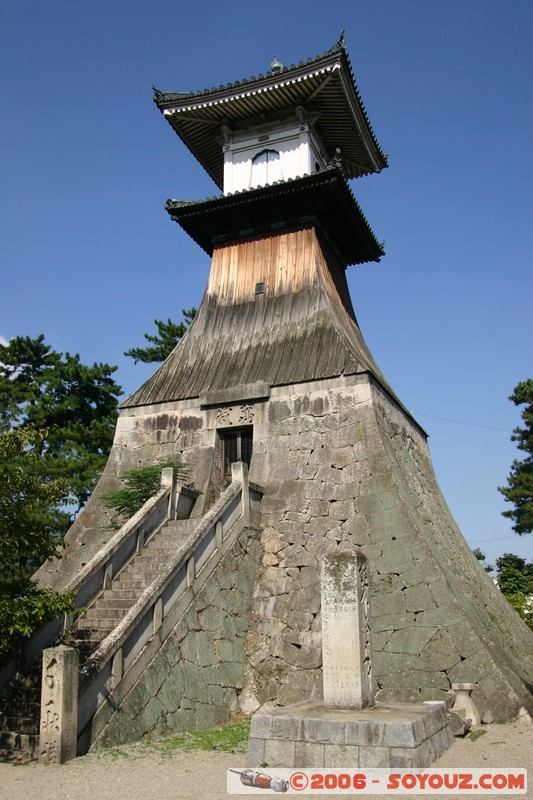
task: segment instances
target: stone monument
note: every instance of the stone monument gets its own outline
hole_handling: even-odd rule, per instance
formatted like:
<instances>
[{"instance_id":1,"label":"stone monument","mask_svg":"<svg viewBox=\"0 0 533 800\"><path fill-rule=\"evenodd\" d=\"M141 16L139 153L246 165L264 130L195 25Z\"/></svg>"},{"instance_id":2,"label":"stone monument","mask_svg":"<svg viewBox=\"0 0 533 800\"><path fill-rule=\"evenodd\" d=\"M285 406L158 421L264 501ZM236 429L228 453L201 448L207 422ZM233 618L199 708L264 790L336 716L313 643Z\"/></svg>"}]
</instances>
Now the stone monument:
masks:
<instances>
[{"instance_id":1,"label":"stone monument","mask_svg":"<svg viewBox=\"0 0 533 800\"><path fill-rule=\"evenodd\" d=\"M448 721L445 703L411 704L391 704L375 703L372 670L369 572L367 558L361 553L341 553L321 557L323 684L323 703L312 700L283 708L260 712L252 718L247 765L279 767L349 767L420 768L429 766L455 739Z\"/></svg>"},{"instance_id":2,"label":"stone monument","mask_svg":"<svg viewBox=\"0 0 533 800\"><path fill-rule=\"evenodd\" d=\"M357 709L373 706L375 701L372 666L372 644L370 624L369 570L366 558L362 553L356 555L337 553L321 558L322 654L323 658L323 690L324 704L329 707Z\"/></svg>"},{"instance_id":3,"label":"stone monument","mask_svg":"<svg viewBox=\"0 0 533 800\"><path fill-rule=\"evenodd\" d=\"M78 676L79 658L76 650L65 645L46 649L43 653L43 664L41 702L40 745L40 762L46 764L59 764L76 757L78 696Z\"/></svg>"}]
</instances>

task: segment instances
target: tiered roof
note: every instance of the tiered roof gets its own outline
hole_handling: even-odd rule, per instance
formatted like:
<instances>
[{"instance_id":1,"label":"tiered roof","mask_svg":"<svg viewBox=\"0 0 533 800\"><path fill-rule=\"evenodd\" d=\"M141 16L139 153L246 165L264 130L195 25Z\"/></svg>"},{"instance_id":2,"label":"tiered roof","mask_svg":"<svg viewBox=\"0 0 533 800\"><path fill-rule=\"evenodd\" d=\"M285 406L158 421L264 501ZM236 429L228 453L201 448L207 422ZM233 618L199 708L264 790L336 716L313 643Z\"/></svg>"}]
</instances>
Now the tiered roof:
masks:
<instances>
[{"instance_id":1,"label":"tiered roof","mask_svg":"<svg viewBox=\"0 0 533 800\"><path fill-rule=\"evenodd\" d=\"M339 147L342 166L346 178L353 178L380 170L387 166L387 160L373 132L359 93L341 35L339 42L324 54L297 64L239 81L196 92L163 92L154 88L154 101L183 141L219 187L223 189L223 156L220 138L220 126L237 129L293 116L297 107L316 118L315 127L331 159Z\"/></svg>"},{"instance_id":2,"label":"tiered roof","mask_svg":"<svg viewBox=\"0 0 533 800\"><path fill-rule=\"evenodd\" d=\"M211 256L216 245L237 241L244 238L286 229L311 222L316 225L329 242L344 266L379 260L384 254L383 245L377 241L364 215L338 167L332 165L318 173L224 196L219 196L196 202L167 200L166 208L171 217Z\"/></svg>"}]
</instances>

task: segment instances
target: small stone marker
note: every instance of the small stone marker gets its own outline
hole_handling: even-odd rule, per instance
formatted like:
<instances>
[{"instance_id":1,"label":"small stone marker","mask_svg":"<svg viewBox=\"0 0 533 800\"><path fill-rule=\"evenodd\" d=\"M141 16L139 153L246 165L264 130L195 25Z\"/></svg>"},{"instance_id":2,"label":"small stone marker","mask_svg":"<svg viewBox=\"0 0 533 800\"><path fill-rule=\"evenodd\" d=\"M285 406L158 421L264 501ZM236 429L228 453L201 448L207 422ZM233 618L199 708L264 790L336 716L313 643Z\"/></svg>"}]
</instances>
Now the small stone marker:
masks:
<instances>
[{"instance_id":1,"label":"small stone marker","mask_svg":"<svg viewBox=\"0 0 533 800\"><path fill-rule=\"evenodd\" d=\"M359 709L374 706L374 696L370 615L370 581L368 561L362 553L345 552L322 556L321 561L321 590L324 705L336 708Z\"/></svg>"},{"instance_id":2,"label":"small stone marker","mask_svg":"<svg viewBox=\"0 0 533 800\"><path fill-rule=\"evenodd\" d=\"M76 649L64 646L45 649L43 653L40 737L40 762L46 764L59 764L76 757L77 739L78 691L79 657Z\"/></svg>"},{"instance_id":3,"label":"small stone marker","mask_svg":"<svg viewBox=\"0 0 533 800\"><path fill-rule=\"evenodd\" d=\"M474 683L452 683L452 690L455 695L455 701L452 710L460 715L464 719L469 719L472 725L477 726L481 725L481 716L471 697L472 693L478 686Z\"/></svg>"}]
</instances>

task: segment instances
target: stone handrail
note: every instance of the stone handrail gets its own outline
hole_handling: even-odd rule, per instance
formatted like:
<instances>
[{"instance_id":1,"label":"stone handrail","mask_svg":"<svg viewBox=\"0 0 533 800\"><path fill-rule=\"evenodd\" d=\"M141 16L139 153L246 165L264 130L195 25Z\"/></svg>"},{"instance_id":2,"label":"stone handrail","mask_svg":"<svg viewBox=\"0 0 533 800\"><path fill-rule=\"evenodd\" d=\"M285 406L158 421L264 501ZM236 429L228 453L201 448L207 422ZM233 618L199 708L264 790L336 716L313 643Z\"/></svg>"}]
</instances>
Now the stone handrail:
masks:
<instances>
[{"instance_id":1,"label":"stone handrail","mask_svg":"<svg viewBox=\"0 0 533 800\"><path fill-rule=\"evenodd\" d=\"M171 467L164 467L161 476L161 487L157 494L148 500L109 540L68 583L61 591L74 594L76 607L80 609L89 604L100 592L109 587L113 577L125 564L168 519L187 517L199 492L188 488L175 481L175 470ZM38 630L24 646L24 662L30 664L41 655L43 649L50 647L74 622L77 612L73 612L60 619L53 620ZM0 689L7 684L16 672L17 664L13 659L0 674Z\"/></svg>"},{"instance_id":2,"label":"stone handrail","mask_svg":"<svg viewBox=\"0 0 533 800\"><path fill-rule=\"evenodd\" d=\"M172 467L162 469L161 480L161 487L157 494L147 500L145 504L129 519L124 524L65 587L63 591L75 593L77 606L82 607L96 597L101 591L110 587L113 577L124 565L129 558L143 547L146 540L172 516L176 506L175 493L182 488L175 483L175 473ZM68 615L64 625L66 629L73 623L72 615Z\"/></svg>"},{"instance_id":3,"label":"stone handrail","mask_svg":"<svg viewBox=\"0 0 533 800\"><path fill-rule=\"evenodd\" d=\"M135 604L117 626L100 644L85 665L86 680L80 686L79 730L83 737L84 728L90 727L92 741L105 724L109 715L142 673L170 631L244 527L255 524L254 511L258 508L262 493L258 486L249 485L246 465L239 463L232 465L232 482L171 559L163 574L157 577L141 594ZM91 743L85 742L83 750ZM103 717L97 720L94 715Z\"/></svg>"}]
</instances>

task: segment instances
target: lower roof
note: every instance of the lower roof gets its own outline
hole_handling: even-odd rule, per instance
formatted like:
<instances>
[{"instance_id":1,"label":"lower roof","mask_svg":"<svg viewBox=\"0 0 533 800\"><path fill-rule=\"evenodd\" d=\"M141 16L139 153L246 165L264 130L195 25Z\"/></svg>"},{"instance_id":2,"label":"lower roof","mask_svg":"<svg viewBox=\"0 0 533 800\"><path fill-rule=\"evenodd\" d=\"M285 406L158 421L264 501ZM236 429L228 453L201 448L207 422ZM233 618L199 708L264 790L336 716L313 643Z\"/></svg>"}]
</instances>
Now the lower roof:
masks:
<instances>
[{"instance_id":1,"label":"lower roof","mask_svg":"<svg viewBox=\"0 0 533 800\"><path fill-rule=\"evenodd\" d=\"M377 241L339 167L333 166L315 174L227 195L219 196L196 202L168 200L165 206L169 214L210 256L217 244L234 242L249 237L309 223L314 224L334 248L344 266L379 260L384 254L383 245Z\"/></svg>"}]
</instances>

